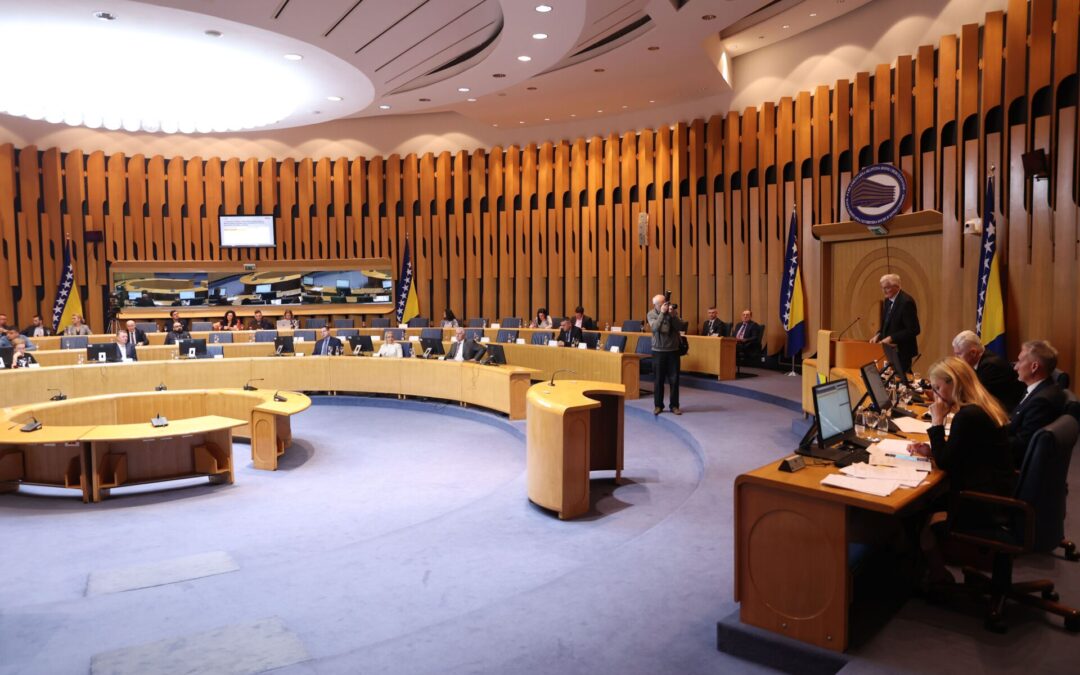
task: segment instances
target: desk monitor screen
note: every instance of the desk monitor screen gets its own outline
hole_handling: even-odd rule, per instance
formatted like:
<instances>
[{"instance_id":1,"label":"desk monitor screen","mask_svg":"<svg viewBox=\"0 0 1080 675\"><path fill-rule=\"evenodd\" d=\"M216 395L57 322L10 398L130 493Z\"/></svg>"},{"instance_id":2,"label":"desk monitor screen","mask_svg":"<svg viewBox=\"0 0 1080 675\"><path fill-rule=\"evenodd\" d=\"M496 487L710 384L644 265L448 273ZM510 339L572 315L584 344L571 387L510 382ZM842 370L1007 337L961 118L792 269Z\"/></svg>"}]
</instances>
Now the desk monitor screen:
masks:
<instances>
[{"instance_id":1,"label":"desk monitor screen","mask_svg":"<svg viewBox=\"0 0 1080 675\"><path fill-rule=\"evenodd\" d=\"M898 350L896 346L888 343L881 343L884 354L893 371L893 377L903 382L907 380L906 374L899 356Z\"/></svg>"},{"instance_id":2,"label":"desk monitor screen","mask_svg":"<svg viewBox=\"0 0 1080 675\"><path fill-rule=\"evenodd\" d=\"M390 280L382 280L381 284L383 289L387 289L392 288L393 282Z\"/></svg>"},{"instance_id":3,"label":"desk monitor screen","mask_svg":"<svg viewBox=\"0 0 1080 675\"><path fill-rule=\"evenodd\" d=\"M278 336L274 338L275 353L286 354L294 353L294 340L293 336Z\"/></svg>"},{"instance_id":4,"label":"desk monitor screen","mask_svg":"<svg viewBox=\"0 0 1080 675\"><path fill-rule=\"evenodd\" d=\"M219 215L219 239L221 247L272 247L276 245L274 219L272 215L251 215L240 214L236 215Z\"/></svg>"},{"instance_id":5,"label":"desk monitor screen","mask_svg":"<svg viewBox=\"0 0 1080 675\"><path fill-rule=\"evenodd\" d=\"M505 353L502 345L494 343L490 343L486 345L487 348L481 360L481 363L492 363L500 365L506 365L506 360Z\"/></svg>"},{"instance_id":6,"label":"desk monitor screen","mask_svg":"<svg viewBox=\"0 0 1080 675\"><path fill-rule=\"evenodd\" d=\"M884 411L889 410L892 406L892 402L887 390L880 376L875 362L870 362L861 367L860 371L873 405L879 411Z\"/></svg>"},{"instance_id":7,"label":"desk monitor screen","mask_svg":"<svg viewBox=\"0 0 1080 675\"><path fill-rule=\"evenodd\" d=\"M118 360L118 351L113 343L105 343L101 344L92 344L87 346L87 360L93 362L97 362L101 360L100 354L104 354L104 361L114 362Z\"/></svg>"},{"instance_id":8,"label":"desk monitor screen","mask_svg":"<svg viewBox=\"0 0 1080 675\"><path fill-rule=\"evenodd\" d=\"M0 347L0 367L7 368L11 368L13 359L14 349L13 347Z\"/></svg>"},{"instance_id":9,"label":"desk monitor screen","mask_svg":"<svg viewBox=\"0 0 1080 675\"><path fill-rule=\"evenodd\" d=\"M195 299L195 291L179 291L179 298L182 300L190 300Z\"/></svg>"},{"instance_id":10,"label":"desk monitor screen","mask_svg":"<svg viewBox=\"0 0 1080 675\"><path fill-rule=\"evenodd\" d=\"M303 285L310 286L314 285L314 276L303 276L302 281Z\"/></svg>"},{"instance_id":11,"label":"desk monitor screen","mask_svg":"<svg viewBox=\"0 0 1080 675\"><path fill-rule=\"evenodd\" d=\"M835 444L854 428L854 423L850 401L847 379L840 379L815 386L812 391L815 413L818 423L818 438L820 447L825 448Z\"/></svg>"},{"instance_id":12,"label":"desk monitor screen","mask_svg":"<svg viewBox=\"0 0 1080 675\"><path fill-rule=\"evenodd\" d=\"M189 354L191 349L194 349L197 358L205 357L207 354L207 346L206 339L186 339L178 341L178 352L180 356L185 357Z\"/></svg>"},{"instance_id":13,"label":"desk monitor screen","mask_svg":"<svg viewBox=\"0 0 1080 675\"><path fill-rule=\"evenodd\" d=\"M136 291L129 291L127 295L129 300L137 300L142 298L142 292Z\"/></svg>"},{"instance_id":14,"label":"desk monitor screen","mask_svg":"<svg viewBox=\"0 0 1080 675\"><path fill-rule=\"evenodd\" d=\"M255 294L267 294L272 292L271 288L271 284L258 284L255 288Z\"/></svg>"},{"instance_id":15,"label":"desk monitor screen","mask_svg":"<svg viewBox=\"0 0 1080 675\"><path fill-rule=\"evenodd\" d=\"M438 338L421 338L420 341L424 351L431 350L430 354L433 356L444 355L442 340Z\"/></svg>"},{"instance_id":16,"label":"desk monitor screen","mask_svg":"<svg viewBox=\"0 0 1080 675\"><path fill-rule=\"evenodd\" d=\"M369 353L374 351L371 336L367 335L355 335L348 338L351 351L355 352L357 347L360 346L360 351Z\"/></svg>"},{"instance_id":17,"label":"desk monitor screen","mask_svg":"<svg viewBox=\"0 0 1080 675\"><path fill-rule=\"evenodd\" d=\"M350 284L349 280L345 279L337 279L336 282L336 288L340 290L346 290L350 289Z\"/></svg>"}]
</instances>

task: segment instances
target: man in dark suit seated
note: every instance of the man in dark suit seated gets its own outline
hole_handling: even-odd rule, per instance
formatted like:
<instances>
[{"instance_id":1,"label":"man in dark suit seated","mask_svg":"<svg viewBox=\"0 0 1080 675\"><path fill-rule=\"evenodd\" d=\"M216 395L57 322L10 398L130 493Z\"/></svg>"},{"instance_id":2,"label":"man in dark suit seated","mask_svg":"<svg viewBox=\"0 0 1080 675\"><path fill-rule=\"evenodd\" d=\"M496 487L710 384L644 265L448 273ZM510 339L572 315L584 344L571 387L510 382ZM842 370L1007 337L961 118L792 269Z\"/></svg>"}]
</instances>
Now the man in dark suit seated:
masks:
<instances>
[{"instance_id":1,"label":"man in dark suit seated","mask_svg":"<svg viewBox=\"0 0 1080 675\"><path fill-rule=\"evenodd\" d=\"M917 338L921 330L918 318L916 303L912 297L901 289L901 278L895 274L885 274L880 279L880 284L884 297L881 312L880 330L868 341L872 343L887 343L895 345L905 372L911 372L912 359L918 353Z\"/></svg>"},{"instance_id":2,"label":"man in dark suit seated","mask_svg":"<svg viewBox=\"0 0 1080 675\"><path fill-rule=\"evenodd\" d=\"M1011 414L1025 393L1025 385L1020 382L1016 373L1004 359L986 349L979 338L973 331L965 330L956 335L952 343L954 355L968 363L975 371L980 382L1002 405L1006 412Z\"/></svg>"},{"instance_id":3,"label":"man in dark suit seated","mask_svg":"<svg viewBox=\"0 0 1080 675\"><path fill-rule=\"evenodd\" d=\"M128 320L125 324L125 331L128 336L128 343L135 346L143 346L150 344L145 332L137 327L136 323L132 320Z\"/></svg>"},{"instance_id":4,"label":"man in dark suit seated","mask_svg":"<svg viewBox=\"0 0 1080 675\"><path fill-rule=\"evenodd\" d=\"M597 326L594 320L590 317L584 314L584 307L579 305L575 309L575 313L572 320L573 326L577 328L581 331L597 331Z\"/></svg>"},{"instance_id":5,"label":"man in dark suit seated","mask_svg":"<svg viewBox=\"0 0 1080 675\"><path fill-rule=\"evenodd\" d=\"M323 326L320 333L321 337L316 343L313 350L313 355L334 355L342 353L343 349L342 342L336 337L331 336L329 327Z\"/></svg>"},{"instance_id":6,"label":"man in dark suit seated","mask_svg":"<svg viewBox=\"0 0 1080 675\"><path fill-rule=\"evenodd\" d=\"M739 360L744 362L749 358L760 355L762 329L761 325L752 320L752 313L751 309L745 309L741 314L741 321L731 327L731 333L738 341L736 348L736 355Z\"/></svg>"},{"instance_id":7,"label":"man in dark suit seated","mask_svg":"<svg viewBox=\"0 0 1080 675\"><path fill-rule=\"evenodd\" d=\"M261 310L255 310L253 320L248 330L276 330L276 324L268 318L264 318L263 314Z\"/></svg>"},{"instance_id":8,"label":"man in dark suit seated","mask_svg":"<svg viewBox=\"0 0 1080 675\"><path fill-rule=\"evenodd\" d=\"M576 346L583 338L582 329L575 325L570 318L566 318L561 322L560 330L556 339L563 346Z\"/></svg>"},{"instance_id":9,"label":"man in dark suit seated","mask_svg":"<svg viewBox=\"0 0 1080 675\"><path fill-rule=\"evenodd\" d=\"M179 344L181 340L191 339L190 333L185 330L184 325L178 321L172 324L172 329L166 333L164 340L164 344L167 345Z\"/></svg>"},{"instance_id":10,"label":"man in dark suit seated","mask_svg":"<svg viewBox=\"0 0 1080 675\"><path fill-rule=\"evenodd\" d=\"M707 310L707 318L702 327L701 335L706 336L728 336L727 327L718 317L718 313L716 307L712 307Z\"/></svg>"},{"instance_id":11,"label":"man in dark suit seated","mask_svg":"<svg viewBox=\"0 0 1080 675\"><path fill-rule=\"evenodd\" d=\"M32 324L22 331L22 335L29 338L37 338L52 335L51 329L44 325L39 314L32 317Z\"/></svg>"},{"instance_id":12,"label":"man in dark suit seated","mask_svg":"<svg viewBox=\"0 0 1080 675\"><path fill-rule=\"evenodd\" d=\"M457 327L449 349L444 356L444 360L457 361L465 361L472 360L476 353L481 347L476 341L466 339L465 329L461 327Z\"/></svg>"},{"instance_id":13,"label":"man in dark suit seated","mask_svg":"<svg viewBox=\"0 0 1080 675\"><path fill-rule=\"evenodd\" d=\"M171 310L170 315L169 326L177 322L181 323L185 330L187 330L188 325L186 321L181 318L178 310Z\"/></svg>"},{"instance_id":14,"label":"man in dark suit seated","mask_svg":"<svg viewBox=\"0 0 1080 675\"><path fill-rule=\"evenodd\" d=\"M1021 466L1030 441L1035 432L1058 418L1063 412L1067 398L1065 392L1053 381L1052 374L1057 364L1058 351L1047 342L1042 340L1033 340L1023 343L1015 368L1020 380L1026 387L1026 393L1013 412L1008 427L1010 449L1016 466Z\"/></svg>"},{"instance_id":15,"label":"man in dark suit seated","mask_svg":"<svg viewBox=\"0 0 1080 675\"><path fill-rule=\"evenodd\" d=\"M116 347L114 356L109 360L116 361L121 361L125 360L132 361L137 361L136 348L134 344L129 343L129 335L127 331L121 331L117 333L115 344Z\"/></svg>"}]
</instances>

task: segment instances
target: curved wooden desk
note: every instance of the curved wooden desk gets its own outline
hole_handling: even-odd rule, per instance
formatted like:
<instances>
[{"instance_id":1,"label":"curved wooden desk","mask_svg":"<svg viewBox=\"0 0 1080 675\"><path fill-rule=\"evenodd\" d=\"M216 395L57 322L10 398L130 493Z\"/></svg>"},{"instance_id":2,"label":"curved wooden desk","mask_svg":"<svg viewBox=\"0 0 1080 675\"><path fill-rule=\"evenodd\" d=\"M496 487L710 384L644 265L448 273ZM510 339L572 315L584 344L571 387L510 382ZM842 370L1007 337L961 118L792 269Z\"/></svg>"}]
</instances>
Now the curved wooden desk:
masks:
<instances>
[{"instance_id":1,"label":"curved wooden desk","mask_svg":"<svg viewBox=\"0 0 1080 675\"><path fill-rule=\"evenodd\" d=\"M99 501L113 487L207 475L212 483L233 482L232 449L232 429L249 426L251 430L253 460L258 468L276 468L276 459L291 440L289 416L310 407L309 397L293 392L284 392L285 402L275 401L271 390L205 389L100 395L7 408L0 412L0 492L16 491L21 483L50 485L81 490L83 501ZM43 425L36 432L22 432L20 427L35 419ZM149 420L160 414L168 419L168 426L153 427Z\"/></svg>"},{"instance_id":2,"label":"curved wooden desk","mask_svg":"<svg viewBox=\"0 0 1080 675\"><path fill-rule=\"evenodd\" d=\"M527 493L530 501L558 513L560 519L572 519L589 511L589 472L596 470L615 470L617 482L623 468L623 434L625 389L622 385L593 381L559 380L553 386L546 382L531 386L527 396Z\"/></svg>"}]
</instances>

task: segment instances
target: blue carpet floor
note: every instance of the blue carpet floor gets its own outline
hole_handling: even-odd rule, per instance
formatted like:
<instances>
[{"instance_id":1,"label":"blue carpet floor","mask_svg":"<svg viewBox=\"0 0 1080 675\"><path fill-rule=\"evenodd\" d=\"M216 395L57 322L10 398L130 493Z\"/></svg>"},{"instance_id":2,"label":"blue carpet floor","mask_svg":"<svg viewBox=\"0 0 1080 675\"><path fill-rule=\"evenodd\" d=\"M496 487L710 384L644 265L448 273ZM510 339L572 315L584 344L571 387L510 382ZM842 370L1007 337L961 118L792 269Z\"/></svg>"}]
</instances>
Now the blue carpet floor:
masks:
<instances>
[{"instance_id":1,"label":"blue carpet floor","mask_svg":"<svg viewBox=\"0 0 1080 675\"><path fill-rule=\"evenodd\" d=\"M565 523L525 499L524 423L451 405L380 398L326 397L294 420L294 442L277 473L253 470L247 445L235 445L236 485L210 486L194 481L173 487L145 486L92 506L39 489L0 498L0 673L80 673L130 672L104 664L145 663L154 650L193 649L201 635L215 637L213 663L189 663L186 672L250 672L251 654L221 652L221 637L268 625L300 648L282 656L277 673L670 673L765 672L762 668L716 651L716 622L738 609L732 598L732 483L735 476L791 449L792 402L798 402L798 379L764 372L725 390L683 388L683 416L652 416L651 397L627 403L625 483L617 488L605 473L593 474L593 510L583 518ZM1006 672L1013 638L982 635L977 620L912 600L876 639L855 653L845 672L908 671ZM89 575L133 568L183 569L183 558L225 553L239 569L121 592L87 595ZM1037 619L1015 632L1039 642L1033 670L1065 664L1077 641ZM927 646L933 662L914 656L908 642ZM1065 576L1060 562L1043 572Z\"/></svg>"}]
</instances>

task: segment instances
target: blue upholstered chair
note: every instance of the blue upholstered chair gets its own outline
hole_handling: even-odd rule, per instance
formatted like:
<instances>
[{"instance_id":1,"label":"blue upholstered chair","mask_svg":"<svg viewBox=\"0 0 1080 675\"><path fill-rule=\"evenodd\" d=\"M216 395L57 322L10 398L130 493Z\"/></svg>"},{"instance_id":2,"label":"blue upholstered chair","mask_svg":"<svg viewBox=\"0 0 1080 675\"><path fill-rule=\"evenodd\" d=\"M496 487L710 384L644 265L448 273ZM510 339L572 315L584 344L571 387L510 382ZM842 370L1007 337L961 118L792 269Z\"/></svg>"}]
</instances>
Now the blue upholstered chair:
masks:
<instances>
[{"instance_id":1,"label":"blue upholstered chair","mask_svg":"<svg viewBox=\"0 0 1080 675\"><path fill-rule=\"evenodd\" d=\"M216 356L224 356L223 349L223 345L219 344L207 344L207 356L212 358Z\"/></svg>"},{"instance_id":2,"label":"blue upholstered chair","mask_svg":"<svg viewBox=\"0 0 1080 675\"><path fill-rule=\"evenodd\" d=\"M234 343L233 334L230 332L212 332L207 340L207 344L217 344Z\"/></svg>"},{"instance_id":3,"label":"blue upholstered chair","mask_svg":"<svg viewBox=\"0 0 1080 675\"><path fill-rule=\"evenodd\" d=\"M433 327L426 327L421 329L420 336L423 339L436 339L441 340L443 337L443 331L441 328Z\"/></svg>"},{"instance_id":4,"label":"blue upholstered chair","mask_svg":"<svg viewBox=\"0 0 1080 675\"><path fill-rule=\"evenodd\" d=\"M295 330L293 333L294 341L298 338L303 338L304 341L309 342L315 342L317 338L315 330L307 329L303 329L299 330Z\"/></svg>"},{"instance_id":5,"label":"blue upholstered chair","mask_svg":"<svg viewBox=\"0 0 1080 675\"><path fill-rule=\"evenodd\" d=\"M471 328L484 328L486 325L486 319L479 317L472 317L474 318L469 318L466 325Z\"/></svg>"},{"instance_id":6,"label":"blue upholstered chair","mask_svg":"<svg viewBox=\"0 0 1080 675\"><path fill-rule=\"evenodd\" d=\"M146 333L152 333L159 332L159 328L157 322L136 322L136 328L141 330Z\"/></svg>"},{"instance_id":7,"label":"blue upholstered chair","mask_svg":"<svg viewBox=\"0 0 1080 675\"><path fill-rule=\"evenodd\" d=\"M500 328L521 328L521 319L517 317L505 317L500 320Z\"/></svg>"},{"instance_id":8,"label":"blue upholstered chair","mask_svg":"<svg viewBox=\"0 0 1080 675\"><path fill-rule=\"evenodd\" d=\"M335 332L336 336L340 339L345 340L349 337L355 336L359 334L358 329L349 327L343 327L341 328L337 328Z\"/></svg>"},{"instance_id":9,"label":"blue upholstered chair","mask_svg":"<svg viewBox=\"0 0 1080 675\"><path fill-rule=\"evenodd\" d=\"M642 332L643 321L637 320L627 320L622 323L622 332Z\"/></svg>"},{"instance_id":10,"label":"blue upholstered chair","mask_svg":"<svg viewBox=\"0 0 1080 675\"><path fill-rule=\"evenodd\" d=\"M600 342L600 333L591 331L582 331L582 342L588 346L588 349L596 349Z\"/></svg>"},{"instance_id":11,"label":"blue upholstered chair","mask_svg":"<svg viewBox=\"0 0 1080 675\"><path fill-rule=\"evenodd\" d=\"M213 326L212 322L204 321L192 321L190 330L193 332L208 332L212 330Z\"/></svg>"},{"instance_id":12,"label":"blue upholstered chair","mask_svg":"<svg viewBox=\"0 0 1080 675\"><path fill-rule=\"evenodd\" d=\"M320 329L326 326L327 322L325 318L310 317L304 319L303 327L310 329Z\"/></svg>"},{"instance_id":13,"label":"blue upholstered chair","mask_svg":"<svg viewBox=\"0 0 1080 675\"><path fill-rule=\"evenodd\" d=\"M259 330L255 332L255 343L273 343L278 334L276 330Z\"/></svg>"},{"instance_id":14,"label":"blue upholstered chair","mask_svg":"<svg viewBox=\"0 0 1080 675\"><path fill-rule=\"evenodd\" d=\"M61 336L61 349L86 349L89 343L89 339L88 336Z\"/></svg>"},{"instance_id":15,"label":"blue upholstered chair","mask_svg":"<svg viewBox=\"0 0 1080 675\"><path fill-rule=\"evenodd\" d=\"M370 327L375 328L387 328L391 326L390 319L385 317L376 317L371 319L370 323Z\"/></svg>"},{"instance_id":16,"label":"blue upholstered chair","mask_svg":"<svg viewBox=\"0 0 1080 675\"><path fill-rule=\"evenodd\" d=\"M480 328L470 328L465 330L465 339L470 340L479 340L483 335L483 330Z\"/></svg>"},{"instance_id":17,"label":"blue upholstered chair","mask_svg":"<svg viewBox=\"0 0 1080 675\"><path fill-rule=\"evenodd\" d=\"M428 318L424 317L417 316L417 317L410 318L406 325L410 328L424 328L430 325Z\"/></svg>"},{"instance_id":18,"label":"blue upholstered chair","mask_svg":"<svg viewBox=\"0 0 1080 675\"><path fill-rule=\"evenodd\" d=\"M497 334L496 341L498 343L513 343L517 340L519 331L512 329L504 329L500 328Z\"/></svg>"},{"instance_id":19,"label":"blue upholstered chair","mask_svg":"<svg viewBox=\"0 0 1080 675\"><path fill-rule=\"evenodd\" d=\"M554 333L543 331L537 331L532 334L531 344L536 345L541 345L546 346L553 337Z\"/></svg>"},{"instance_id":20,"label":"blue upholstered chair","mask_svg":"<svg viewBox=\"0 0 1080 675\"><path fill-rule=\"evenodd\" d=\"M617 347L619 352L621 353L625 351L628 336L614 333L608 335L604 343L604 350L609 352L612 347Z\"/></svg>"},{"instance_id":21,"label":"blue upholstered chair","mask_svg":"<svg viewBox=\"0 0 1080 675\"><path fill-rule=\"evenodd\" d=\"M354 328L354 319L350 318L336 318L333 322L333 327L338 329L343 328Z\"/></svg>"}]
</instances>

